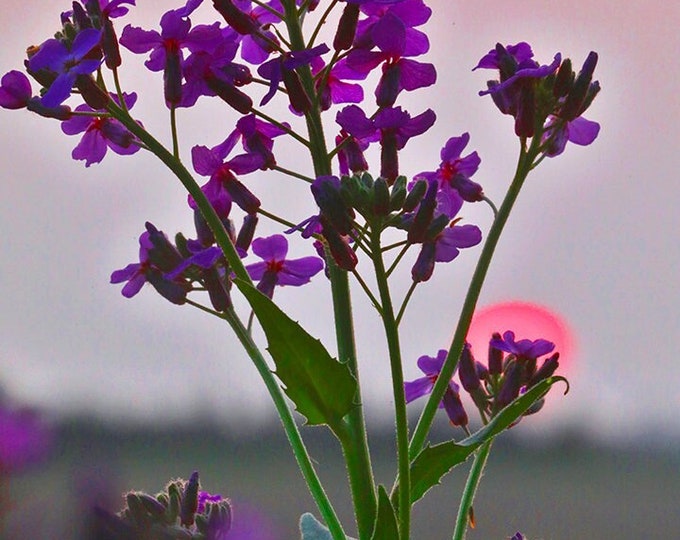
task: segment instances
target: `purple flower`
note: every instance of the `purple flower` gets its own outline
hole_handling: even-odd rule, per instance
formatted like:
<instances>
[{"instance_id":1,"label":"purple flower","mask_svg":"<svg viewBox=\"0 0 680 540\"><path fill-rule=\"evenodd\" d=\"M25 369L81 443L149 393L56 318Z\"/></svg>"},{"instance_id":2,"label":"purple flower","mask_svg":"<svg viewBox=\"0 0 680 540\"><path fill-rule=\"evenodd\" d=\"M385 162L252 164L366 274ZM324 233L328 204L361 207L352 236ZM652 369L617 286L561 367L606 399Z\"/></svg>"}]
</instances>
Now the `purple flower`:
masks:
<instances>
[{"instance_id":1,"label":"purple flower","mask_svg":"<svg viewBox=\"0 0 680 540\"><path fill-rule=\"evenodd\" d=\"M122 6L122 4L136 5L134 0L98 0L99 8L102 15L106 18L117 18L123 16L128 13L129 9L126 7ZM83 3L89 3L88 1Z\"/></svg>"},{"instance_id":2,"label":"purple flower","mask_svg":"<svg viewBox=\"0 0 680 540\"><path fill-rule=\"evenodd\" d=\"M361 3L361 11L367 15L366 19L358 22L354 44L355 48L371 49L377 44L375 36L378 35L378 42L385 38L385 32L381 25L383 17L387 15L398 18L405 28L403 39L404 43L404 51L402 56L416 56L424 54L429 50L429 42L426 34L415 29L415 27L425 24L432 14L432 10L424 4L423 0L385 0L380 2L368 0L354 3Z\"/></svg>"},{"instance_id":3,"label":"purple flower","mask_svg":"<svg viewBox=\"0 0 680 540\"><path fill-rule=\"evenodd\" d=\"M449 262L455 259L463 248L473 247L481 242L482 236L481 230L475 225L466 225L458 226L455 221L435 236L435 238L424 242L419 255L412 269L412 279L417 282L425 281L429 279L433 273L435 262Z\"/></svg>"},{"instance_id":4,"label":"purple flower","mask_svg":"<svg viewBox=\"0 0 680 540\"><path fill-rule=\"evenodd\" d=\"M503 335L502 339L493 338L490 342L490 346L505 352L513 354L522 359L536 359L541 356L552 352L556 344L544 339L539 339L535 340L523 339L515 342L515 335L513 331L505 331Z\"/></svg>"},{"instance_id":5,"label":"purple flower","mask_svg":"<svg viewBox=\"0 0 680 540\"><path fill-rule=\"evenodd\" d=\"M323 260L313 256L290 260L286 258L288 243L285 237L277 234L269 237L256 239L252 243L252 249L255 254L260 257L263 261L246 266L246 269L253 280L258 281L257 289L270 298L272 298L275 285L286 286L284 285L300 286L309 282L311 277L315 275L323 269Z\"/></svg>"},{"instance_id":6,"label":"purple flower","mask_svg":"<svg viewBox=\"0 0 680 540\"><path fill-rule=\"evenodd\" d=\"M176 11L168 11L162 17L160 23L161 29L160 33L154 30L146 30L128 25L124 28L119 42L132 52L138 54L151 52L149 58L145 63L146 67L152 71L161 71L165 69L168 54L178 54L183 61L182 49L185 48L192 52L213 50L221 43L222 35L217 22L211 25L199 25L193 28L189 19L182 18Z\"/></svg>"},{"instance_id":7,"label":"purple flower","mask_svg":"<svg viewBox=\"0 0 680 540\"><path fill-rule=\"evenodd\" d=\"M74 135L85 132L79 143L71 153L74 160L85 160L86 167L102 161L108 148L120 155L128 155L136 153L140 148L135 142L135 138L118 120L105 116L98 117L73 115L69 120L62 123L61 127L63 132L68 135ZM123 98L128 109L132 108L138 96L134 93L130 94L124 93ZM76 107L75 112L93 112L92 108L84 104ZM111 98L118 103L118 95L111 93Z\"/></svg>"},{"instance_id":8,"label":"purple flower","mask_svg":"<svg viewBox=\"0 0 680 540\"><path fill-rule=\"evenodd\" d=\"M417 361L418 366L425 376L409 382L405 382L404 387L407 404L408 403L431 392L445 362L447 355L447 351L443 349L438 351L437 357L421 356ZM468 418L460 399L459 390L459 386L451 380L447 388L442 401L438 407L445 409L452 425L457 426L465 426L468 422Z\"/></svg>"},{"instance_id":9,"label":"purple flower","mask_svg":"<svg viewBox=\"0 0 680 540\"><path fill-rule=\"evenodd\" d=\"M185 302L190 285L183 280L168 280L165 275L176 268L183 260L181 255L169 241L167 236L150 223L146 222L146 230L139 238L139 263L131 263L124 268L115 271L111 274L110 283L114 284L126 282L121 292L127 299L135 296L146 282L150 282L160 294L173 303L181 305Z\"/></svg>"},{"instance_id":10,"label":"purple flower","mask_svg":"<svg viewBox=\"0 0 680 540\"><path fill-rule=\"evenodd\" d=\"M324 43L311 49L305 49L283 54L278 57L264 63L258 68L258 73L269 82L269 90L261 100L260 105L266 105L273 97L278 89L279 83L283 81L292 109L298 113L306 113L311 105L310 98L302 85L296 70L299 67L311 64L313 60L328 52L330 50Z\"/></svg>"},{"instance_id":11,"label":"purple flower","mask_svg":"<svg viewBox=\"0 0 680 540\"><path fill-rule=\"evenodd\" d=\"M390 107L394 104L399 93L403 90L410 91L432 85L436 80L436 72L433 65L422 63L405 58L409 55L407 49L408 42L407 35L407 28L402 19L388 11L373 27L371 34L372 40L380 51L373 51L362 48L354 48L348 55L346 60L348 68L365 75L382 63L382 74L375 93L377 102L380 107Z\"/></svg>"},{"instance_id":12,"label":"purple flower","mask_svg":"<svg viewBox=\"0 0 680 540\"><path fill-rule=\"evenodd\" d=\"M254 195L238 180L234 174L244 174L252 172L263 167L265 163L264 155L253 153L241 154L225 162L226 156L230 153L241 135L237 129L222 143L210 149L204 146L196 146L192 148L192 161L195 171L202 176L209 176L210 180L201 188L213 205L214 203L221 200L222 207L228 211L232 200L249 214L255 213L260 204L259 199ZM195 201L189 196L189 204L191 208L196 209ZM230 202L224 205L225 199ZM227 217L225 214L219 217Z\"/></svg>"},{"instance_id":13,"label":"purple flower","mask_svg":"<svg viewBox=\"0 0 680 540\"><path fill-rule=\"evenodd\" d=\"M505 47L498 43L495 48L482 58L474 69L483 68L499 69L500 80L487 81L487 90L478 92L480 95L491 94L493 101L502 113L512 115L515 119L515 133L520 137L533 137L537 124L540 126L544 121L546 116L545 105L539 102L544 92L537 90L539 83L555 73L561 64L561 55L557 52L551 64L542 66L532 59L533 55L531 48L527 43L522 42L515 45L509 45ZM542 114L541 119L536 116Z\"/></svg>"},{"instance_id":14,"label":"purple flower","mask_svg":"<svg viewBox=\"0 0 680 540\"><path fill-rule=\"evenodd\" d=\"M35 412L27 409L12 410L0 404L0 478L6 473L19 471L28 466L45 458L51 445L52 437L51 432Z\"/></svg>"},{"instance_id":15,"label":"purple flower","mask_svg":"<svg viewBox=\"0 0 680 540\"><path fill-rule=\"evenodd\" d=\"M545 154L549 157L555 157L563 152L568 141L583 146L591 144L598 136L600 129L600 125L596 122L588 120L582 117L578 117L571 121L565 121L554 116L550 116L544 128L544 132L542 141L546 146Z\"/></svg>"},{"instance_id":16,"label":"purple flower","mask_svg":"<svg viewBox=\"0 0 680 540\"><path fill-rule=\"evenodd\" d=\"M441 151L441 163L438 169L432 172L423 172L415 176L430 179L436 179L439 184L440 190L439 200L440 204L440 210L445 213L452 219L460 207L460 199L470 202L483 200L483 191L481 186L469 179L477 170L481 161L476 151L461 158L462 152L467 145L470 139L469 133L464 133L459 137L451 137Z\"/></svg>"},{"instance_id":17,"label":"purple flower","mask_svg":"<svg viewBox=\"0 0 680 540\"><path fill-rule=\"evenodd\" d=\"M276 160L272 151L274 142L273 138L286 133L286 131L280 127L261 120L252 115L247 115L237 121L236 128L241 137L244 150L249 153L261 156L262 160L261 169L271 168L276 165ZM288 127L287 123L282 125Z\"/></svg>"},{"instance_id":18,"label":"purple flower","mask_svg":"<svg viewBox=\"0 0 680 540\"><path fill-rule=\"evenodd\" d=\"M252 99L237 88L251 82L252 78L251 72L246 66L232 62L238 49L240 36L229 27L222 29L222 43L212 51L198 51L190 55L183 64L183 74L186 81L182 88L182 99L178 106L185 107L192 107L200 96L218 96L237 111L245 115L252 109Z\"/></svg>"},{"instance_id":19,"label":"purple flower","mask_svg":"<svg viewBox=\"0 0 680 540\"><path fill-rule=\"evenodd\" d=\"M312 72L315 76L315 83L319 96L320 103L322 110L328 110L332 104L349 103L359 103L363 101L363 88L358 84L343 82L347 79L352 80L362 80L366 78L365 74L358 73L348 68L344 59L334 64L330 70L325 70L325 64L321 58L317 57L311 61Z\"/></svg>"},{"instance_id":20,"label":"purple flower","mask_svg":"<svg viewBox=\"0 0 680 540\"><path fill-rule=\"evenodd\" d=\"M101 31L90 28L79 31L69 49L64 43L56 39L51 39L44 42L36 53L30 58L28 63L29 69L35 73L45 69L56 76L42 98L42 102L45 107L56 107L69 97L78 76L91 74L98 69L101 64L101 59L93 59L89 57L89 53L98 46L101 38Z\"/></svg>"},{"instance_id":21,"label":"purple flower","mask_svg":"<svg viewBox=\"0 0 680 540\"><path fill-rule=\"evenodd\" d=\"M390 183L394 181L398 175L398 150L402 150L410 138L422 134L433 125L436 119L435 113L430 109L414 117L399 107L382 109L378 113L373 120L369 119L361 108L355 105L350 105L340 110L336 117L336 121L345 131L360 141L371 141L380 140L381 148L381 176L387 179Z\"/></svg>"},{"instance_id":22,"label":"purple flower","mask_svg":"<svg viewBox=\"0 0 680 540\"><path fill-rule=\"evenodd\" d=\"M561 54L556 52L552 64L540 66L533 58L533 53L529 44L521 42L515 45L504 47L499 43L480 60L473 70L481 68L498 69L500 73L500 82L496 82L489 89L479 92L480 96L492 93L497 93L507 89L517 82L523 79L541 79L556 72L561 62Z\"/></svg>"}]
</instances>

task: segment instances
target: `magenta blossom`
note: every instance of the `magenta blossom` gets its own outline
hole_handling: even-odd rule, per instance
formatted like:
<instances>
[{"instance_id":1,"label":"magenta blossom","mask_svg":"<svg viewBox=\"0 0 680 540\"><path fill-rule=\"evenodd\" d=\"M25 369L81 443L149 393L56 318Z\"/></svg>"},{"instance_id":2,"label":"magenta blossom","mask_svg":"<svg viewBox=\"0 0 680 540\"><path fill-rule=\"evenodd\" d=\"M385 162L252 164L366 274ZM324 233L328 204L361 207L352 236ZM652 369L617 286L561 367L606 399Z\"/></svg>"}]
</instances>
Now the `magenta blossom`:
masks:
<instances>
[{"instance_id":1,"label":"magenta blossom","mask_svg":"<svg viewBox=\"0 0 680 540\"><path fill-rule=\"evenodd\" d=\"M48 428L34 411L28 410L12 410L0 405L0 479L4 473L19 471L32 463L43 460L51 445L52 436Z\"/></svg>"},{"instance_id":2,"label":"magenta blossom","mask_svg":"<svg viewBox=\"0 0 680 540\"><path fill-rule=\"evenodd\" d=\"M440 190L438 197L440 209L452 219L460 207L460 199L470 202L483 201L483 193L482 186L469 179L477 170L481 161L476 151L462 157L462 152L467 145L470 139L469 133L464 133L459 137L451 137L440 152L441 162L438 169L432 172L423 172L415 176L437 180Z\"/></svg>"},{"instance_id":3,"label":"magenta blossom","mask_svg":"<svg viewBox=\"0 0 680 540\"><path fill-rule=\"evenodd\" d=\"M128 155L136 153L140 148L134 136L117 120L104 115L104 111L102 111L103 116L99 117L93 116L81 116L75 115L68 120L63 122L61 126L63 132L68 135L83 133L81 140L71 153L74 160L84 160L87 168L94 163L101 163L107 152L107 148L120 155ZM134 93L129 94L124 93L123 97L127 109L132 108L138 96ZM75 112L93 112L92 108L84 104L76 107ZM117 94L110 93L111 98L120 105Z\"/></svg>"},{"instance_id":4,"label":"magenta blossom","mask_svg":"<svg viewBox=\"0 0 680 540\"><path fill-rule=\"evenodd\" d=\"M313 256L296 259L286 259L288 248L288 242L284 236L279 234L268 237L255 239L252 243L252 251L264 261L247 265L246 269L253 280L258 281L257 289L270 298L272 298L275 285L283 286L287 285L294 286L300 286L309 282L311 277L315 275L323 269L323 259Z\"/></svg>"},{"instance_id":5,"label":"magenta blossom","mask_svg":"<svg viewBox=\"0 0 680 540\"><path fill-rule=\"evenodd\" d=\"M444 364L448 353L445 349L440 349L436 357L421 356L416 363L425 376L409 382L404 382L404 390L407 403L432 392L434 386ZM459 387L455 382L450 381L445 393L444 397L438 408L445 409L452 425L457 426L465 426L468 422L468 418L460 399L459 391Z\"/></svg>"}]
</instances>

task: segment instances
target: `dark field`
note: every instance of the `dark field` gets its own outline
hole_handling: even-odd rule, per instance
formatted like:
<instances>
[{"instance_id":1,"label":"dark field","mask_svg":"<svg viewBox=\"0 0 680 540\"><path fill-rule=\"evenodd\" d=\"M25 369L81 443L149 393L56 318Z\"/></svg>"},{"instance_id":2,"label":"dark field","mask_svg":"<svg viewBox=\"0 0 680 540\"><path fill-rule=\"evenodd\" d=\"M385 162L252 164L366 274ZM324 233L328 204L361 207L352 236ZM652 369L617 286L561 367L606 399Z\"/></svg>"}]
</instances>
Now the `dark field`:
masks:
<instances>
[{"instance_id":1,"label":"dark field","mask_svg":"<svg viewBox=\"0 0 680 540\"><path fill-rule=\"evenodd\" d=\"M13 506L0 537L9 540L68 540L81 538L78 515L93 499L118 510L120 493L127 489L159 491L168 480L199 469L204 489L226 495L233 499L235 520L254 508L277 532L264 540L297 540L296 525L301 512L317 512L299 474L286 442L277 426L239 438L209 426L146 431L139 429L114 430L89 422L73 422L61 428L55 455L46 465L16 477L8 490ZM477 525L468 535L468 540L507 539L519 529L532 540L616 539L627 540L680 538L680 451L670 448L616 450L596 447L574 434L538 448L523 445L510 434L497 441L474 506ZM441 540L451 537L460 490L465 479L467 466L454 471L415 507L412 539ZM345 525L352 520L342 465L334 442L320 429L307 429L302 433L310 440L311 454L319 459L318 470ZM386 435L371 439L377 479L391 486L394 463L391 439ZM235 540L257 539L244 533Z\"/></svg>"}]
</instances>

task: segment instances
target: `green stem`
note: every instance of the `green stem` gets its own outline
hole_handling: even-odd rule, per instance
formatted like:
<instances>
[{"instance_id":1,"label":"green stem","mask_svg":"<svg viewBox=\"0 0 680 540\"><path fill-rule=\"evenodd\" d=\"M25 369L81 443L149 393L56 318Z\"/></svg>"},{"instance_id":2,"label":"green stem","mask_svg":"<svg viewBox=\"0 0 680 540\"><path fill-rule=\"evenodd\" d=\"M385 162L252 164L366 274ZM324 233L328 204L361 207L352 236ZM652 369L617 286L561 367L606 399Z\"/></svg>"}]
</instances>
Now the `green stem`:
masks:
<instances>
[{"instance_id":1,"label":"green stem","mask_svg":"<svg viewBox=\"0 0 680 540\"><path fill-rule=\"evenodd\" d=\"M338 518L321 484L305 446L297 426L280 387L268 365L245 327L232 309L225 312L225 318L232 328L257 369L267 388L276 408L298 464L310 491L334 539L339 540L344 540L346 537Z\"/></svg>"},{"instance_id":2,"label":"green stem","mask_svg":"<svg viewBox=\"0 0 680 540\"><path fill-rule=\"evenodd\" d=\"M335 540L344 540L346 536L317 476L293 418L280 388L267 364L245 328L233 311L227 311L224 317L233 329L263 379L278 412L298 463L312 495ZM186 168L159 142L122 110L111 102L108 107L109 112L120 121L172 170L195 200L198 207L212 231L232 270L237 277L252 285L252 281L241 261L232 242L221 221L203 192Z\"/></svg>"},{"instance_id":3,"label":"green stem","mask_svg":"<svg viewBox=\"0 0 680 540\"><path fill-rule=\"evenodd\" d=\"M345 271L330 263L329 267L339 361L346 363L358 382L355 405L345 419L348 435L340 440L345 458L354 507L359 539L368 540L371 536L377 511L376 491L370 458L361 396L348 275ZM316 98L311 109L305 116L309 138L309 146L316 176L331 174L331 164L326 144L318 101ZM293 50L302 50L306 46L294 0L283 0L285 15L285 21ZM297 70L303 86L310 97L316 96L313 78L309 66L303 66Z\"/></svg>"},{"instance_id":4,"label":"green stem","mask_svg":"<svg viewBox=\"0 0 680 540\"><path fill-rule=\"evenodd\" d=\"M408 428L401 354L397 321L395 317L383 259L380 239L381 231L380 227L371 227L371 250L373 254L373 262L382 308L382 319L388 346L395 411L398 469L399 500L398 505L399 539L408 540L410 531L410 467L408 451Z\"/></svg>"},{"instance_id":5,"label":"green stem","mask_svg":"<svg viewBox=\"0 0 680 540\"><path fill-rule=\"evenodd\" d=\"M539 137L535 137L530 148L526 152L523 142L514 177L506 195L490 228L467 292L458 321L457 327L444 364L422 413L412 436L409 450L411 459L415 458L424 444L439 404L443 397L449 382L457 366L458 362L472 318L492 257L510 213L537 154L540 143Z\"/></svg>"},{"instance_id":6,"label":"green stem","mask_svg":"<svg viewBox=\"0 0 680 540\"><path fill-rule=\"evenodd\" d=\"M457 517L453 536L453 540L464 540L467 528L469 513L472 506L473 500L489 455L493 440L493 438L484 443L477 451L465 485L461 499Z\"/></svg>"}]
</instances>

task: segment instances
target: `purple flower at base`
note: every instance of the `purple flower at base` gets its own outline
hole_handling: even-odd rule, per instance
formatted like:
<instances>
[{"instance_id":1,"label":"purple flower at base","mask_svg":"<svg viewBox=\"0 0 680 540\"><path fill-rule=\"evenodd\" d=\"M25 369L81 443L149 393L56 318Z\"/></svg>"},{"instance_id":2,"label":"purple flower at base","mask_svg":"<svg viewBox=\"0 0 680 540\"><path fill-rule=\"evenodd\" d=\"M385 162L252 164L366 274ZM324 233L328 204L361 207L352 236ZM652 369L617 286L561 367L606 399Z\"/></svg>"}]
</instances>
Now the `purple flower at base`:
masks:
<instances>
[{"instance_id":1,"label":"purple flower at base","mask_svg":"<svg viewBox=\"0 0 680 540\"><path fill-rule=\"evenodd\" d=\"M7 473L18 472L32 464L44 460L51 446L52 440L52 435L50 431L34 410L23 409L13 410L0 405L0 478Z\"/></svg>"},{"instance_id":2,"label":"purple flower at base","mask_svg":"<svg viewBox=\"0 0 680 540\"><path fill-rule=\"evenodd\" d=\"M50 108L58 106L69 97L78 76L91 74L98 69L101 64L101 59L89 59L89 53L98 46L101 39L101 31L90 28L79 32L69 48L57 39L51 39L44 42L39 49L28 61L28 67L33 72L38 72L44 69L56 75L42 99L43 106Z\"/></svg>"},{"instance_id":3,"label":"purple flower at base","mask_svg":"<svg viewBox=\"0 0 680 540\"><path fill-rule=\"evenodd\" d=\"M512 536L510 540L527 540L527 539L522 533L518 532Z\"/></svg>"},{"instance_id":4,"label":"purple flower at base","mask_svg":"<svg viewBox=\"0 0 680 540\"><path fill-rule=\"evenodd\" d=\"M409 382L404 382L404 387L406 402L409 403L418 398L427 395L431 392L445 362L448 352L443 349L438 352L437 357L421 356L416 363L425 376ZM466 426L468 423L468 418L460 399L459 388L455 382L450 381L439 407L445 409L452 425L457 426Z\"/></svg>"},{"instance_id":5,"label":"purple flower at base","mask_svg":"<svg viewBox=\"0 0 680 540\"><path fill-rule=\"evenodd\" d=\"M300 286L310 282L311 278L323 269L323 260L313 256L296 259L286 259L288 248L288 243L285 237L277 234L269 237L255 239L252 243L252 251L264 261L245 266L247 271L253 280L259 281L257 288L268 297L272 298L275 286Z\"/></svg>"},{"instance_id":6,"label":"purple flower at base","mask_svg":"<svg viewBox=\"0 0 680 540\"><path fill-rule=\"evenodd\" d=\"M86 168L95 163L100 163L105 156L108 148L120 155L130 155L139 151L140 147L135 141L135 137L116 119L104 116L100 117L74 115L68 120L63 122L61 126L63 132L68 135L74 135L85 132L79 143L72 152L72 159L77 160L84 160ZM138 96L134 93L130 94L124 93L123 98L128 109L132 108ZM75 112L93 112L92 108L84 104L76 107ZM110 93L111 98L119 104L117 94Z\"/></svg>"},{"instance_id":7,"label":"purple flower at base","mask_svg":"<svg viewBox=\"0 0 680 540\"><path fill-rule=\"evenodd\" d=\"M578 117L571 121L565 121L554 116L550 116L544 128L544 132L542 142L545 146L545 154L549 157L554 157L561 154L565 148L568 141L578 145L583 146L591 144L597 137L600 130L600 125L596 122L588 120L582 117Z\"/></svg>"}]
</instances>

